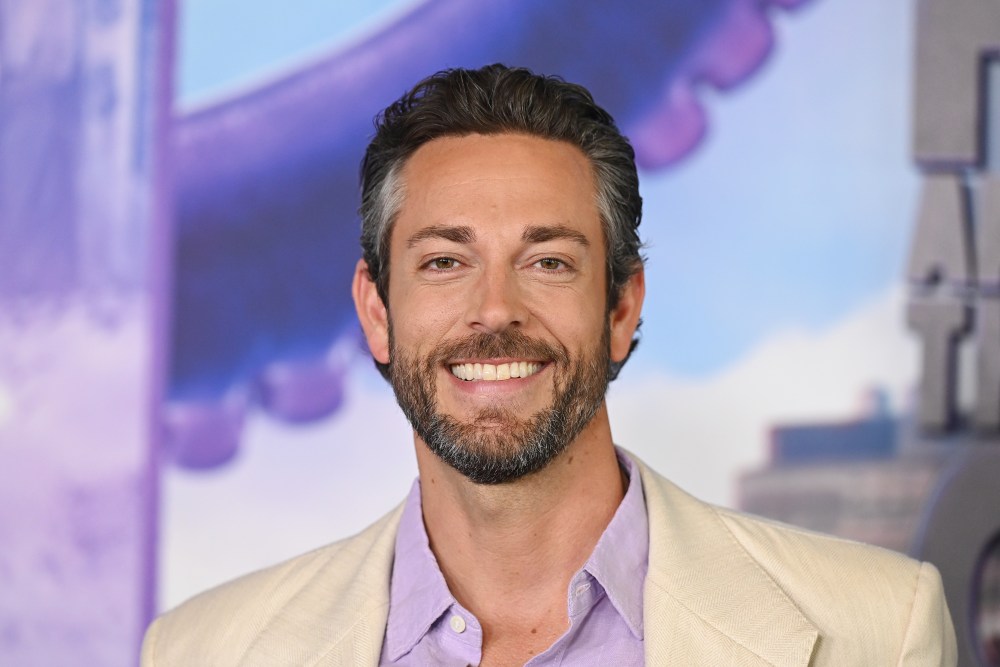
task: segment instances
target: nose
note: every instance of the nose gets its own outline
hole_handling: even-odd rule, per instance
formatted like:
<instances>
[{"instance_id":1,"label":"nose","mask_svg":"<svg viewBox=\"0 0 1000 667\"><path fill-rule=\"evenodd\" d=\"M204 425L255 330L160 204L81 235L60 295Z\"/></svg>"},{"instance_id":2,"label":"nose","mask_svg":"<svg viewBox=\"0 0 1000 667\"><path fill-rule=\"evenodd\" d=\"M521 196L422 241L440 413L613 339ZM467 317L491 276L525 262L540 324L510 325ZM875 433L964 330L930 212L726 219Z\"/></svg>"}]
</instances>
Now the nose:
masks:
<instances>
[{"instance_id":1,"label":"nose","mask_svg":"<svg viewBox=\"0 0 1000 667\"><path fill-rule=\"evenodd\" d=\"M468 326L481 333L497 334L512 326L521 326L525 321L527 313L520 289L512 270L502 267L484 272L476 284L471 296L466 318Z\"/></svg>"}]
</instances>

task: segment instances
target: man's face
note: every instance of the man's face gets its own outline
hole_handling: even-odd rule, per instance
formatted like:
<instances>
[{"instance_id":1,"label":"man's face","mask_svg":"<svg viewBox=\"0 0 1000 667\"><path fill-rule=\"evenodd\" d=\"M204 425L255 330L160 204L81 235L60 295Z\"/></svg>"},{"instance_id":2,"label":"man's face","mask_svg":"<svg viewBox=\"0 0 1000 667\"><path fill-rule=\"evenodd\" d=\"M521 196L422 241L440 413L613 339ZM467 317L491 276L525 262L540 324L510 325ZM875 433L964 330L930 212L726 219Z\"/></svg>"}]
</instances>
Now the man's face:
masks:
<instances>
[{"instance_id":1,"label":"man's face","mask_svg":"<svg viewBox=\"0 0 1000 667\"><path fill-rule=\"evenodd\" d=\"M390 277L388 291L388 355L391 380L399 402L419 437L440 457L476 483L498 483L513 480L544 467L584 429L603 402L608 380L610 329L606 298L605 242L595 201L594 178L586 156L569 144L520 135L470 136L437 139L422 146L407 162L402 172L404 199L390 239Z\"/></svg>"}]
</instances>

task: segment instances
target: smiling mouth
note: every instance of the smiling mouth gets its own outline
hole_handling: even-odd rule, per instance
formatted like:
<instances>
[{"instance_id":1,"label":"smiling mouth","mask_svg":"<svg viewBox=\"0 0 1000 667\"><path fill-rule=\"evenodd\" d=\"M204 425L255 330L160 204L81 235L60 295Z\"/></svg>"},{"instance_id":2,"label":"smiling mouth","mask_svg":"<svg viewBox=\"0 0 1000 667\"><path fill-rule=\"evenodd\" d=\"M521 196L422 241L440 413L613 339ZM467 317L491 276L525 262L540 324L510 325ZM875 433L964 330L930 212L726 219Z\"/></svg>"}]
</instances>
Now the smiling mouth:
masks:
<instances>
[{"instance_id":1,"label":"smiling mouth","mask_svg":"<svg viewBox=\"0 0 1000 667\"><path fill-rule=\"evenodd\" d=\"M496 364L470 363L454 364L449 367L453 375L462 380L473 382L478 381L503 381L516 378L526 378L536 373L543 367L543 363L528 361L517 361L508 363Z\"/></svg>"}]
</instances>

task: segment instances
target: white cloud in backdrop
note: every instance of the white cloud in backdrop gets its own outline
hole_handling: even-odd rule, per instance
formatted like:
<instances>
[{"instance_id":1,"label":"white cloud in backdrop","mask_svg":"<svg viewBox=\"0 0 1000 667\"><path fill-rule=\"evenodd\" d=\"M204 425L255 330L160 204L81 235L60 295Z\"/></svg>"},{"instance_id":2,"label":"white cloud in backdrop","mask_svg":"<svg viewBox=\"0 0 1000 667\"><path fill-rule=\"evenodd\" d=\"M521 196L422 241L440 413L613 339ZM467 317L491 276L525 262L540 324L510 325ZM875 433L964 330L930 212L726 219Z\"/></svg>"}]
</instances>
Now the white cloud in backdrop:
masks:
<instances>
[{"instance_id":1,"label":"white cloud in backdrop","mask_svg":"<svg viewBox=\"0 0 1000 667\"><path fill-rule=\"evenodd\" d=\"M770 427L780 424L848 420L860 415L867 390L877 387L886 392L895 411L905 408L917 375L919 348L904 326L904 289L895 287L866 304L830 329L817 332L789 329L775 332L743 359L709 378L681 379L660 372L624 377L620 386L612 385L608 400L615 440L698 497L720 504L733 504L736 474L766 462ZM642 350L630 364L641 366Z\"/></svg>"},{"instance_id":2,"label":"white cloud in backdrop","mask_svg":"<svg viewBox=\"0 0 1000 667\"><path fill-rule=\"evenodd\" d=\"M389 390L381 385L368 359L358 358L346 379L351 392L343 409L326 422L293 428L258 414L249 420L241 456L229 467L205 474L169 470L164 478L161 602L167 608L214 584L354 533L402 500L416 474L410 431ZM615 439L662 473L701 498L721 504L731 503L734 478L739 472L764 463L768 430L776 423L849 419L856 415L865 389L875 386L885 389L897 409L903 404L917 373L917 347L903 326L904 290L895 288L874 299L831 328L817 332L789 330L775 332L741 360L711 377L679 380L659 372L642 373L644 350L639 350L620 380L613 384L608 399Z\"/></svg>"}]
</instances>

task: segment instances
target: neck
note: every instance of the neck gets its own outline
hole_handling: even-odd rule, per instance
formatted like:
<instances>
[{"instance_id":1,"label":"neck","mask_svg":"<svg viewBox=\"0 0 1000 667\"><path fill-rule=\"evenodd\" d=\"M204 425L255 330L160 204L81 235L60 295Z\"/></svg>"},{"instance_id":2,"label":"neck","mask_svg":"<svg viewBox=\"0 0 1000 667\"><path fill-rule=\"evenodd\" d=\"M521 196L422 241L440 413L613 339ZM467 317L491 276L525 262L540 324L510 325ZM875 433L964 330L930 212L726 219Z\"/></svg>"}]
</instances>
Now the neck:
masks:
<instances>
[{"instance_id":1,"label":"neck","mask_svg":"<svg viewBox=\"0 0 1000 667\"><path fill-rule=\"evenodd\" d=\"M453 596L482 622L485 640L503 634L505 629L531 631L547 628L555 640L567 626L566 594L570 579L583 566L622 500L625 488L611 438L606 409L603 405L582 433L543 470L516 481L498 485L476 485L437 458L420 439L416 438L423 516L432 549Z\"/></svg>"}]
</instances>

